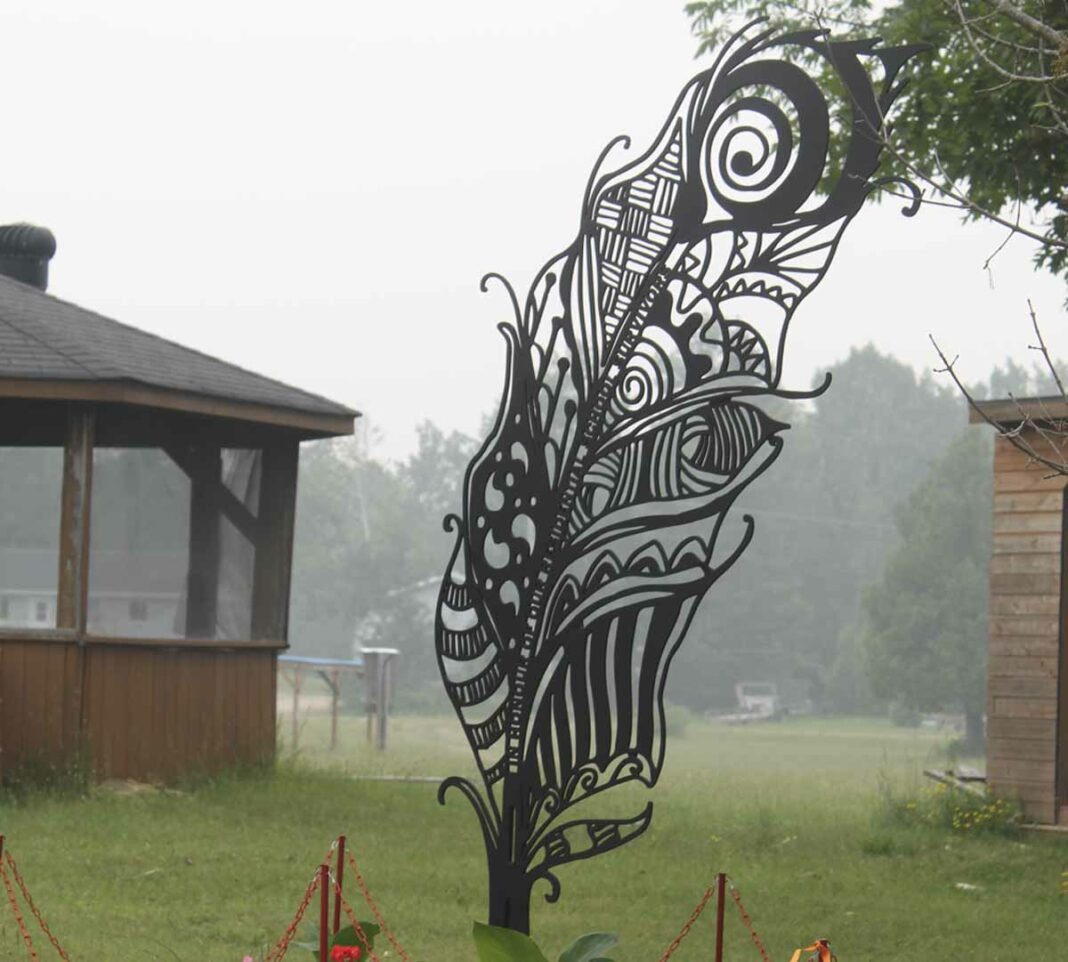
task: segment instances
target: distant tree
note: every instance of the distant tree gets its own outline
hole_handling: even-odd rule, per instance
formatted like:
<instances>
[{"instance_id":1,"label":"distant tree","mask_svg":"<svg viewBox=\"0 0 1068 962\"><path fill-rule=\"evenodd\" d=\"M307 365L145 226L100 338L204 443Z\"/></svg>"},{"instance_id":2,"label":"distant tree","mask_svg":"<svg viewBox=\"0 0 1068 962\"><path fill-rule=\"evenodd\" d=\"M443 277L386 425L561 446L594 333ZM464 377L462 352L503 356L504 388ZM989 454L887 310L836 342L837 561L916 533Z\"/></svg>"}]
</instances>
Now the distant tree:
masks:
<instances>
[{"instance_id":1,"label":"distant tree","mask_svg":"<svg viewBox=\"0 0 1068 962\"><path fill-rule=\"evenodd\" d=\"M309 445L301 455L291 606L291 639L295 650L308 654L352 658L356 622L378 606L393 588L412 582L419 568L413 561L413 539L420 535L408 525L417 506L391 468L363 454L352 439Z\"/></svg>"},{"instance_id":2,"label":"distant tree","mask_svg":"<svg viewBox=\"0 0 1068 962\"><path fill-rule=\"evenodd\" d=\"M457 431L446 434L431 421L426 420L416 426L417 450L398 466L398 476L424 508L440 520L448 513L458 511L460 507L463 475L476 446L474 438Z\"/></svg>"},{"instance_id":3,"label":"distant tree","mask_svg":"<svg viewBox=\"0 0 1068 962\"><path fill-rule=\"evenodd\" d=\"M297 523L291 603L291 640L296 652L352 658L355 646L400 648L396 694L400 703L427 705L439 691L432 641L432 609L438 581L452 544L441 523L446 512L459 509L460 480L474 446L473 440L457 432L446 434L429 421L417 426L418 448L404 462L388 464L369 456L353 438L313 445L302 452L298 494Z\"/></svg>"},{"instance_id":4,"label":"distant tree","mask_svg":"<svg viewBox=\"0 0 1068 962\"><path fill-rule=\"evenodd\" d=\"M964 423L964 406L951 390L870 346L854 350L830 370L833 386L810 406L790 402L768 413L790 424L776 469L759 478L748 490L746 509L757 521L752 545L700 608L669 684L669 698L694 708L731 708L736 681L804 681L821 708L845 711L870 707L868 696L852 681L861 675L839 659L852 657L847 643L859 616L863 587L876 578L896 539L893 506L922 479L930 463L942 453Z\"/></svg>"},{"instance_id":5,"label":"distant tree","mask_svg":"<svg viewBox=\"0 0 1068 962\"><path fill-rule=\"evenodd\" d=\"M974 746L981 743L986 683L986 656L988 640L989 557L991 538L991 501L990 437L972 428L951 444L895 512L900 542L887 559L880 577L864 594L863 639L870 685L875 694L920 711L959 710L965 713L967 742Z\"/></svg>"}]
</instances>

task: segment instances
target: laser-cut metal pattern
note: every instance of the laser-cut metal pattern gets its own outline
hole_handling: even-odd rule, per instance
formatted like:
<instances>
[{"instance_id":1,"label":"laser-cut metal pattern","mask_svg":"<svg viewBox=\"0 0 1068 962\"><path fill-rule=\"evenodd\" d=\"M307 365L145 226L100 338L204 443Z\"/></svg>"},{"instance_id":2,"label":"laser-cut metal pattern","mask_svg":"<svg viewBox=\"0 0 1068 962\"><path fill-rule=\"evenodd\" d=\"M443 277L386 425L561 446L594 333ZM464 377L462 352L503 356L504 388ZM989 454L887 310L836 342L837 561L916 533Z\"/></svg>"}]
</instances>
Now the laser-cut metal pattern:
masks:
<instances>
[{"instance_id":1,"label":"laser-cut metal pattern","mask_svg":"<svg viewBox=\"0 0 1068 962\"><path fill-rule=\"evenodd\" d=\"M445 519L457 540L440 592L435 629L441 676L474 753L483 786L455 776L441 786L461 790L478 814L488 859L491 923L527 932L533 882L547 880L551 902L560 894L555 868L617 848L649 827L652 805L627 820L586 813L588 799L627 781L653 787L662 769L665 745L663 694L669 666L701 598L744 551L754 531L750 515L726 550L716 543L739 492L776 460L785 426L761 410L760 399L806 396L780 387L785 333L799 303L824 277L843 231L870 192L886 182L876 178L885 115L901 87L897 73L919 46L880 48L876 42L832 42L816 31L782 35L754 23L727 43L714 64L686 85L654 143L642 156L609 173L601 169L622 137L605 147L586 186L579 236L540 271L522 305L505 278L493 274L510 295L514 318L500 327L507 344L507 376L497 423L466 471L462 515ZM828 170L832 108L811 74L817 62L831 65L845 94L838 105L852 132L841 170ZM878 91L868 71L873 66L883 74Z\"/></svg>"}]
</instances>

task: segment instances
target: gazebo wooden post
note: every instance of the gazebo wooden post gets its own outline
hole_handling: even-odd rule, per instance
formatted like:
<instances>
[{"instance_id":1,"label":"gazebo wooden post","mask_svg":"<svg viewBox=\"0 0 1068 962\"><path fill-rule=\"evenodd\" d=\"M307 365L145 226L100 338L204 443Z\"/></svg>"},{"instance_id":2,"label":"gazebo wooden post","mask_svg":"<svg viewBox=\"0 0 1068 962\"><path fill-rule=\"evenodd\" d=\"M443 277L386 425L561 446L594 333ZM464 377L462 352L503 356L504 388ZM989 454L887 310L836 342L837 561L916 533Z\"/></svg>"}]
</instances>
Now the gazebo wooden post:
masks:
<instances>
[{"instance_id":1,"label":"gazebo wooden post","mask_svg":"<svg viewBox=\"0 0 1068 962\"><path fill-rule=\"evenodd\" d=\"M299 446L295 439L266 445L263 449L253 589L251 622L253 639L284 642L288 641L288 627L290 572L295 515Z\"/></svg>"},{"instance_id":2,"label":"gazebo wooden post","mask_svg":"<svg viewBox=\"0 0 1068 962\"><path fill-rule=\"evenodd\" d=\"M67 719L61 732L62 754L80 750L87 730L85 687L86 667L84 650L88 601L89 557L89 535L91 511L93 450L95 426L95 409L87 405L72 405L68 411L63 461L56 615L56 629L74 630L77 647L68 650L65 657L72 671L64 671L65 682L60 697L69 709L63 713Z\"/></svg>"},{"instance_id":3,"label":"gazebo wooden post","mask_svg":"<svg viewBox=\"0 0 1068 962\"><path fill-rule=\"evenodd\" d=\"M63 464L56 622L56 628L73 629L83 641L87 611L89 530L90 521L94 432L94 411L90 406L75 405L69 410Z\"/></svg>"},{"instance_id":4,"label":"gazebo wooden post","mask_svg":"<svg viewBox=\"0 0 1068 962\"><path fill-rule=\"evenodd\" d=\"M198 447L187 452L194 469L191 478L189 546L186 611L186 627L185 634L187 638L214 638L216 631L221 540L220 520L215 489L221 479L221 453L218 447Z\"/></svg>"}]
</instances>

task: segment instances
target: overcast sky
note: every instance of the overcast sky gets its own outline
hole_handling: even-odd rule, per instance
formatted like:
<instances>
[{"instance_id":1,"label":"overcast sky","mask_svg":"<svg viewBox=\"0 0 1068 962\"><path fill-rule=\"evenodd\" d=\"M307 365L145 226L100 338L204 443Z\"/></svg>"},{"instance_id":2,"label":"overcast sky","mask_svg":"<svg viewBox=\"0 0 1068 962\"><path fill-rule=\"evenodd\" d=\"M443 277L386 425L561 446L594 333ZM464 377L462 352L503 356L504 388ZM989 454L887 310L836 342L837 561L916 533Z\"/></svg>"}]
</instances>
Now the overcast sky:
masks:
<instances>
[{"instance_id":1,"label":"overcast sky","mask_svg":"<svg viewBox=\"0 0 1068 962\"><path fill-rule=\"evenodd\" d=\"M0 161L0 222L31 221L51 227L59 241L49 289L58 296L352 406L369 415L380 456L401 457L411 448L420 419L472 433L499 391L503 354L495 322L509 316L502 294L479 294L477 281L486 270L503 271L523 291L541 264L573 238L588 171L602 146L616 133L631 133L640 149L657 130L683 83L699 68L681 0L542 0L536 3L472 0L248 2L191 0L166 6L139 0L6 0L0 13L7 123ZM787 353L787 382L807 387L815 373L869 341L920 369L934 366L929 331L961 356L964 373L976 379L1009 354L1028 361L1030 296L1060 353L1068 355L1062 284L1032 270L1029 244L1013 240L986 273L982 263L1003 238L996 227L962 224L955 213L928 208L907 220L892 205L870 206L854 222L828 278L798 312Z\"/></svg>"}]
</instances>

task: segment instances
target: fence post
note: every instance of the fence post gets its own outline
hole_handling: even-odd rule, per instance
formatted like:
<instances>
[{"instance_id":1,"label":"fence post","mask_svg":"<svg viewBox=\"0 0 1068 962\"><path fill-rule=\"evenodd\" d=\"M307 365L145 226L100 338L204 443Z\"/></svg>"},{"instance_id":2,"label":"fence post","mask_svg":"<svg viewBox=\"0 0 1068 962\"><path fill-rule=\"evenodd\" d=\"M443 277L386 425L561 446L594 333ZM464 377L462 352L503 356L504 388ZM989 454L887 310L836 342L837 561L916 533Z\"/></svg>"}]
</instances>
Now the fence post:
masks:
<instances>
[{"instance_id":1,"label":"fence post","mask_svg":"<svg viewBox=\"0 0 1068 962\"><path fill-rule=\"evenodd\" d=\"M299 710L299 704L302 676L302 667L295 664L293 678L292 705L292 749L295 753L298 747L299 729L299 722L298 718Z\"/></svg>"},{"instance_id":2,"label":"fence post","mask_svg":"<svg viewBox=\"0 0 1068 962\"><path fill-rule=\"evenodd\" d=\"M722 962L723 956L723 939L725 904L725 897L726 877L725 873L718 873L717 878L717 904L716 927L715 956L715 962Z\"/></svg>"},{"instance_id":3,"label":"fence post","mask_svg":"<svg viewBox=\"0 0 1068 962\"><path fill-rule=\"evenodd\" d=\"M330 747L332 751L336 750L338 741L338 716L340 689L339 684L340 673L336 667L330 674L330 683L332 700L331 705L331 736Z\"/></svg>"},{"instance_id":4,"label":"fence post","mask_svg":"<svg viewBox=\"0 0 1068 962\"><path fill-rule=\"evenodd\" d=\"M377 696L378 702L377 723L378 727L377 736L377 747L379 751L385 751L387 742L387 731L393 656L389 654L384 654L379 657L378 665Z\"/></svg>"}]
</instances>

